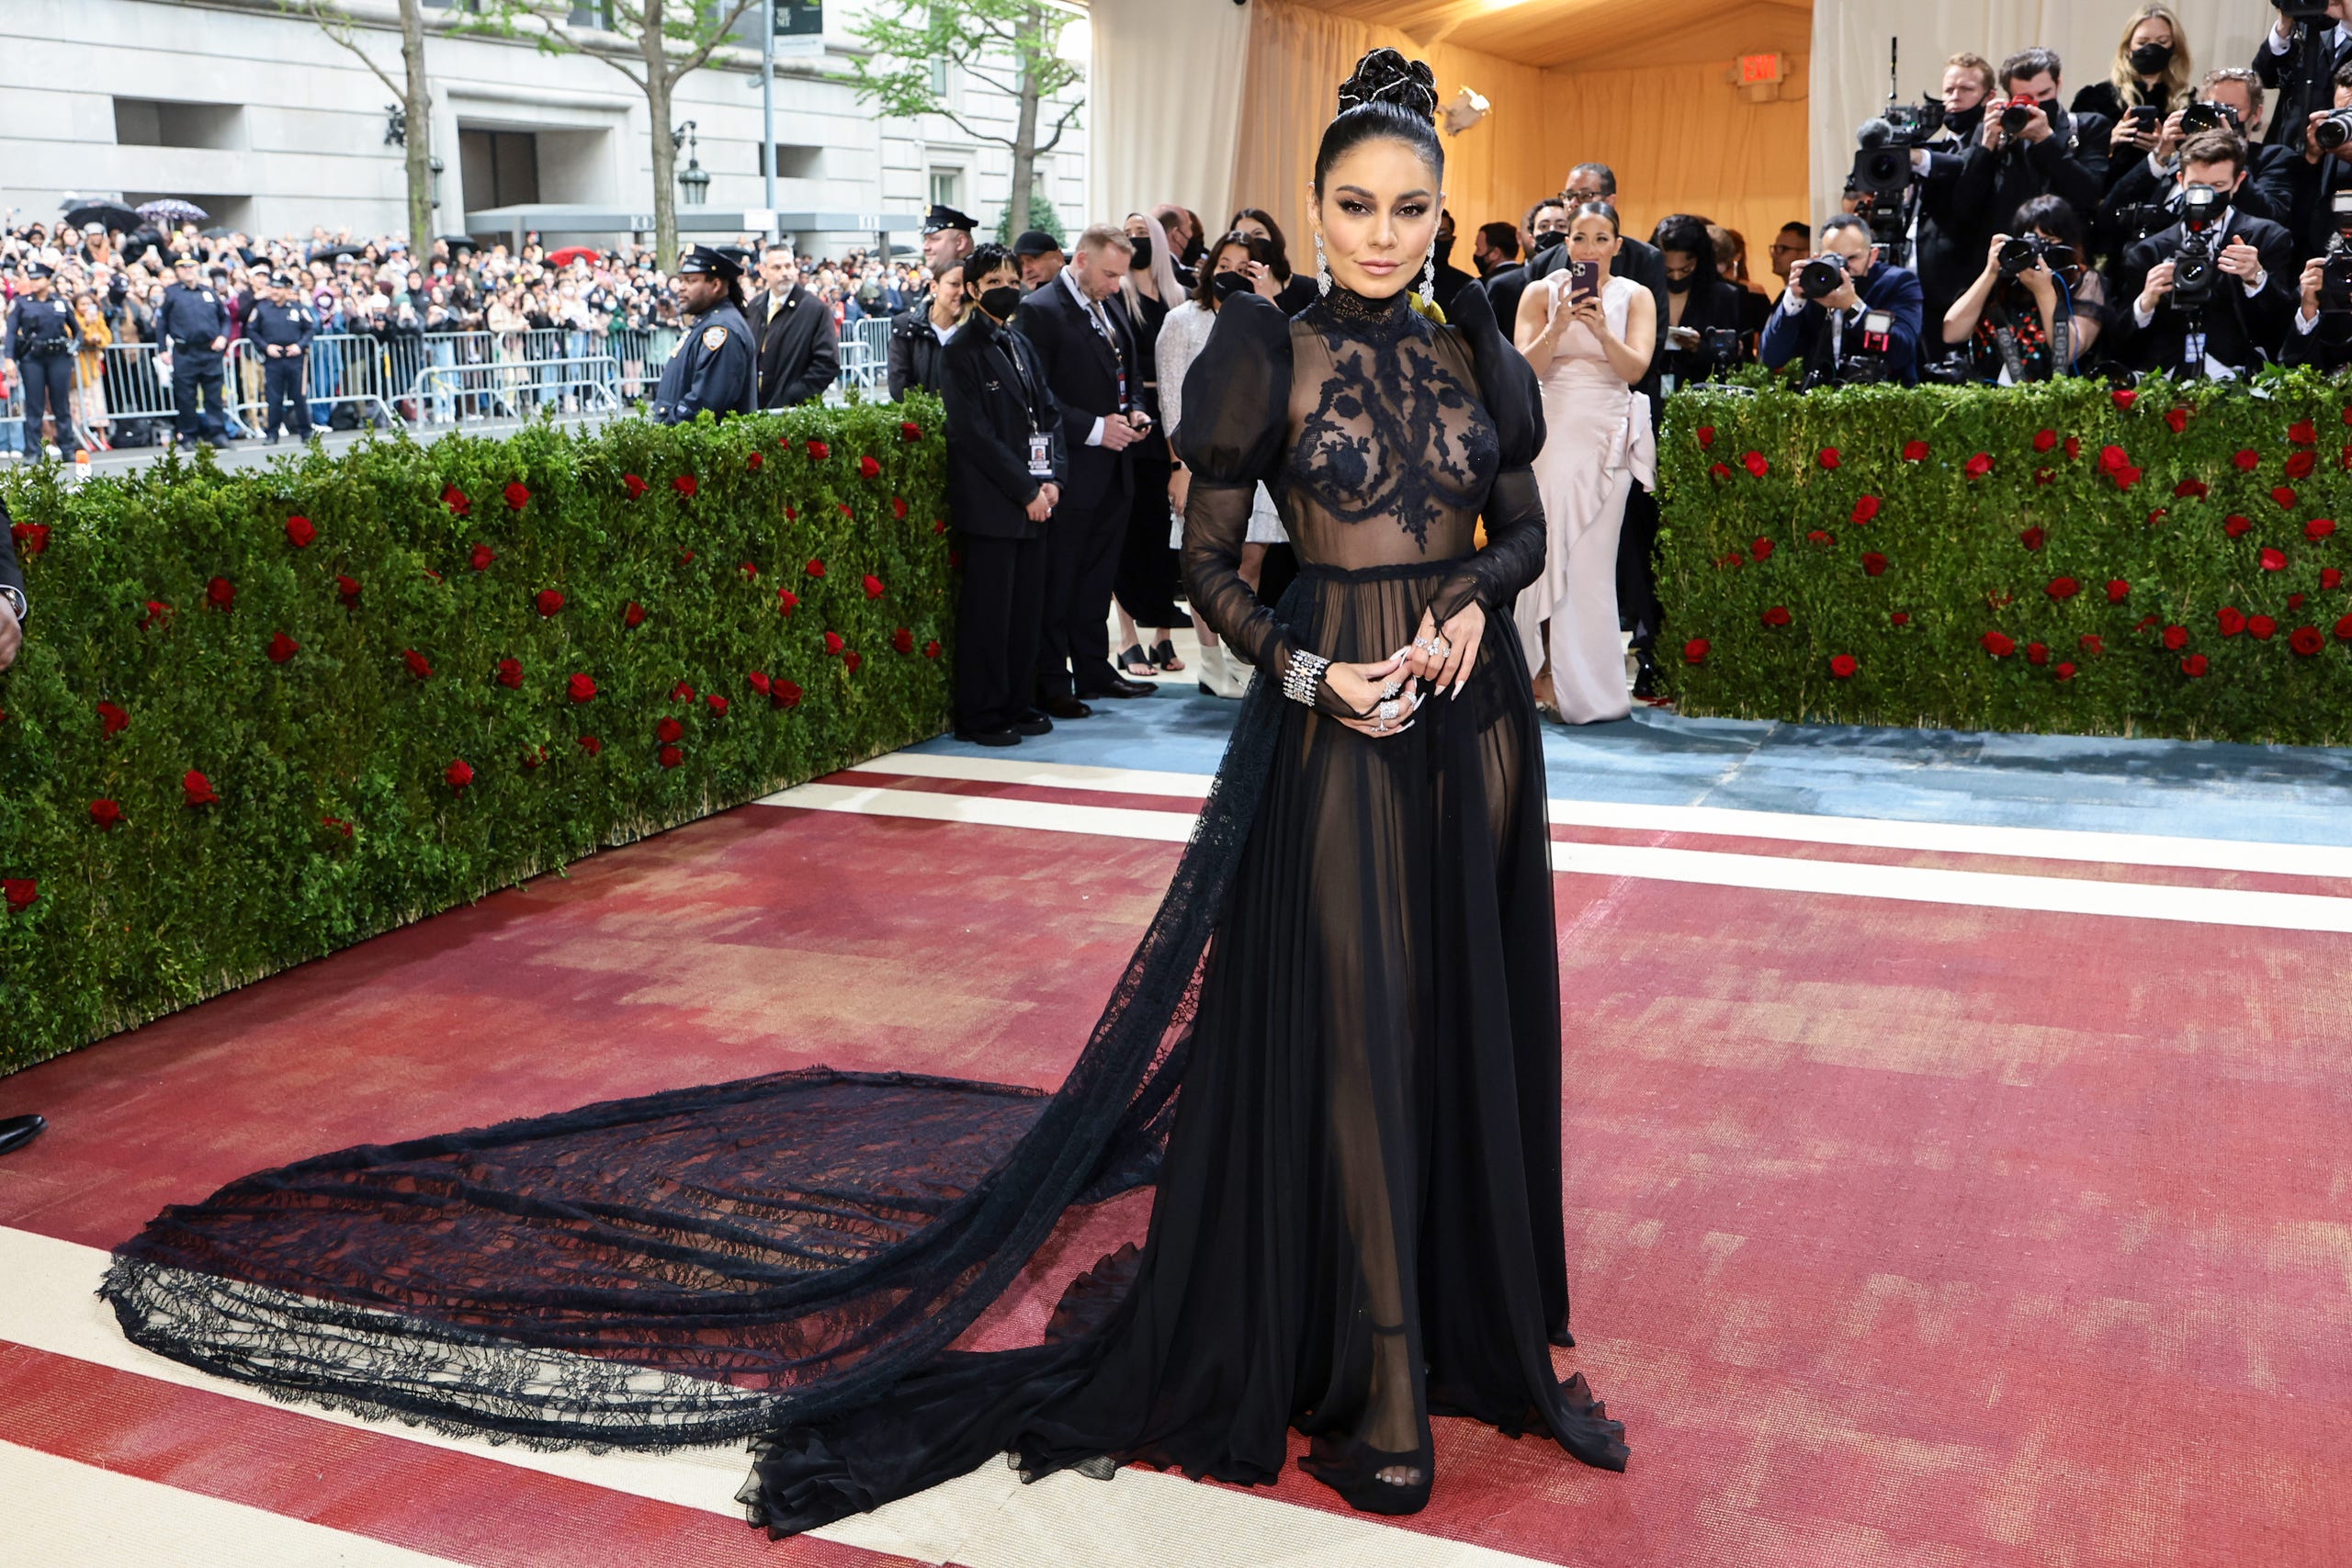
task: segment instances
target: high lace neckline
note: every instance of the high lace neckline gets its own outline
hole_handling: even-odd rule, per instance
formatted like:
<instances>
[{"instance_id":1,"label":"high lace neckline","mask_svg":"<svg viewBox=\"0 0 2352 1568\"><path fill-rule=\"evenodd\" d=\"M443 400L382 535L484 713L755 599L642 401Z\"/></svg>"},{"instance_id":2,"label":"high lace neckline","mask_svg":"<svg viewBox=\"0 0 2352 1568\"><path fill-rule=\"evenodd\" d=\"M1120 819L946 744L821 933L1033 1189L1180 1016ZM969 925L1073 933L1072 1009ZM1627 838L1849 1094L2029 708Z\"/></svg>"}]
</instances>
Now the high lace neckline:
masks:
<instances>
[{"instance_id":1,"label":"high lace neckline","mask_svg":"<svg viewBox=\"0 0 2352 1568\"><path fill-rule=\"evenodd\" d=\"M1409 291L1404 288L1387 297L1366 297L1335 283L1329 291L1321 296L1320 303L1329 312L1343 321L1371 325L1395 324L1410 310Z\"/></svg>"}]
</instances>

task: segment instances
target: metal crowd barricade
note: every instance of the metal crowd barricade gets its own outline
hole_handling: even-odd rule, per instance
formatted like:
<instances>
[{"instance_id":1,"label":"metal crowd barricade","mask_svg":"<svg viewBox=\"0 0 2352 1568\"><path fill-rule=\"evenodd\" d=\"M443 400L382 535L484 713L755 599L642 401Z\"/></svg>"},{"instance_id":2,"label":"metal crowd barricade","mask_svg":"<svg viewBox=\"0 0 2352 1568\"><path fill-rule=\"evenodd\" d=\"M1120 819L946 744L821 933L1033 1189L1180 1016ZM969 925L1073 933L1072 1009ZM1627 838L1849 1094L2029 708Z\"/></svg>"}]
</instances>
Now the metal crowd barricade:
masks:
<instances>
[{"instance_id":1,"label":"metal crowd barricade","mask_svg":"<svg viewBox=\"0 0 2352 1568\"><path fill-rule=\"evenodd\" d=\"M410 400L418 404L486 411L494 406L504 418L526 418L518 399L540 384L525 378L536 372L555 371L561 378L560 384L577 389L570 395L571 405L578 411L619 411L624 404L618 391L618 364L610 355L595 354L534 361L526 366L501 363L429 364L421 368L410 391Z\"/></svg>"}]
</instances>

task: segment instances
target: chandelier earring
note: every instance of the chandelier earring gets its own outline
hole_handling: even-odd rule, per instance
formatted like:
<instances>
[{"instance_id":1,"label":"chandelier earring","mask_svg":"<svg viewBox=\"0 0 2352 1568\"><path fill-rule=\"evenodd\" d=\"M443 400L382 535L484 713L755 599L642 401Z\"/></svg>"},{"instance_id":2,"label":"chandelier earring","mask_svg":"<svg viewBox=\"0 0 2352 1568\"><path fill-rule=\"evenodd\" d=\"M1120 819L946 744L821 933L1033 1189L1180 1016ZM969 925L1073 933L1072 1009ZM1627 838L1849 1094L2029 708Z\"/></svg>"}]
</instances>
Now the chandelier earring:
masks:
<instances>
[{"instance_id":1,"label":"chandelier earring","mask_svg":"<svg viewBox=\"0 0 2352 1568\"><path fill-rule=\"evenodd\" d=\"M1328 296L1332 287L1332 278L1329 267L1323 238L1318 229L1314 235L1317 285L1319 294Z\"/></svg>"},{"instance_id":2,"label":"chandelier earring","mask_svg":"<svg viewBox=\"0 0 2352 1568\"><path fill-rule=\"evenodd\" d=\"M1433 237L1425 258L1425 264L1420 281L1420 293L1423 299L1434 301L1434 273L1436 243Z\"/></svg>"}]
</instances>

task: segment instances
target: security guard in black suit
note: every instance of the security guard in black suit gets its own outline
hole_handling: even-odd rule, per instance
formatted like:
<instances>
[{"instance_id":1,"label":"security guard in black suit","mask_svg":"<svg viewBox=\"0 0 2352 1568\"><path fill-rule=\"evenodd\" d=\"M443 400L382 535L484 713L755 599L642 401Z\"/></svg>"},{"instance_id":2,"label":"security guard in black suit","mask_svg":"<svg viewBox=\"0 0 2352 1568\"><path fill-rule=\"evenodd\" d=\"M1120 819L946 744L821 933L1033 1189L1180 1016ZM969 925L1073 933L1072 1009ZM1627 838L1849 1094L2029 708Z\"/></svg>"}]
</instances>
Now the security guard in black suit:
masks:
<instances>
[{"instance_id":1,"label":"security guard in black suit","mask_svg":"<svg viewBox=\"0 0 2352 1568\"><path fill-rule=\"evenodd\" d=\"M176 436L184 447L196 446L199 433L216 444L227 438L223 364L231 323L227 304L211 287L199 283L196 260L190 255L174 257L175 283L166 289L157 321L157 334L170 350Z\"/></svg>"},{"instance_id":2,"label":"security guard in black suit","mask_svg":"<svg viewBox=\"0 0 2352 1568\"><path fill-rule=\"evenodd\" d=\"M42 451L41 425L45 408L53 412L61 444L69 449L79 447L74 434L71 395L75 372L74 351L80 344L80 329L71 307L52 295L52 269L38 262L28 265L22 273L28 290L13 304L7 314L4 356L20 373L24 387L24 449L28 460Z\"/></svg>"},{"instance_id":3,"label":"security guard in black suit","mask_svg":"<svg viewBox=\"0 0 2352 1568\"><path fill-rule=\"evenodd\" d=\"M697 320L664 368L653 402L653 418L665 424L686 423L707 409L718 417L755 412L756 404L756 360L751 330L742 310L741 265L711 247L697 245L680 261L675 281L681 303Z\"/></svg>"},{"instance_id":4,"label":"security guard in black suit","mask_svg":"<svg viewBox=\"0 0 2352 1568\"><path fill-rule=\"evenodd\" d=\"M269 298L255 304L246 324L246 336L258 345L263 355L267 444L279 442L281 423L300 439L312 433L306 388L310 346L317 327L312 309L294 298L292 279L282 272L269 277Z\"/></svg>"}]
</instances>

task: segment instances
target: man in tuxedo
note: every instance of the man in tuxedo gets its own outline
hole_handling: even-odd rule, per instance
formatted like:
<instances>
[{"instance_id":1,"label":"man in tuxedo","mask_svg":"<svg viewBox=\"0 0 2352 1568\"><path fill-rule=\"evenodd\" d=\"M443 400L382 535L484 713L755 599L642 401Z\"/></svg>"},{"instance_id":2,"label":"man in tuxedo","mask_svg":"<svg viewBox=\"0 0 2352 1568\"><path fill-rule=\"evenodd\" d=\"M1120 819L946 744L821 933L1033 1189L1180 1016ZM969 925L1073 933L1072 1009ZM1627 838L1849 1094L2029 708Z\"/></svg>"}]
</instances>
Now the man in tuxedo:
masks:
<instances>
[{"instance_id":1,"label":"man in tuxedo","mask_svg":"<svg viewBox=\"0 0 2352 1568\"><path fill-rule=\"evenodd\" d=\"M2298 25L2281 14L2256 51L2252 68L2265 88L2282 90L2277 111L2271 122L2268 141L2298 148L2311 110L2326 100L2325 85L2352 60L2352 0L2325 0L2331 26L2320 27L2318 36L2305 43L2299 39ZM2307 50L2314 56L2323 82L2303 83L2299 80L2307 63L2302 57Z\"/></svg>"},{"instance_id":2,"label":"man in tuxedo","mask_svg":"<svg viewBox=\"0 0 2352 1568\"><path fill-rule=\"evenodd\" d=\"M4 498L0 500L0 671L5 671L14 661L21 645L21 628L28 608L23 581L14 553L10 519ZM9 1153L31 1142L47 1126L44 1119L34 1113L0 1118L0 1154Z\"/></svg>"},{"instance_id":3,"label":"man in tuxedo","mask_svg":"<svg viewBox=\"0 0 2352 1568\"><path fill-rule=\"evenodd\" d=\"M1569 227L1566 206L1558 197L1546 197L1530 209L1522 231L1521 249L1529 260L1563 240ZM1498 322L1510 333L1528 280L1528 263L1513 262L1497 267L1483 279Z\"/></svg>"},{"instance_id":4,"label":"man in tuxedo","mask_svg":"<svg viewBox=\"0 0 2352 1568\"><path fill-rule=\"evenodd\" d=\"M2299 273L2293 240L2284 226L2224 207L2197 231L2210 237L2216 276L2210 301L2195 310L2183 309L2177 297L2177 258L2196 220L2188 219L2127 249L2121 268L2132 332L2123 355L2134 368L2227 378L2247 376L2281 348L2296 302ZM2246 144L2233 133L2215 130L2193 138L2183 147L2178 181L2183 190L2207 186L2227 204L2245 179Z\"/></svg>"},{"instance_id":5,"label":"man in tuxedo","mask_svg":"<svg viewBox=\"0 0 2352 1568\"><path fill-rule=\"evenodd\" d=\"M763 288L750 302L747 312L756 343L758 408L778 410L821 399L838 377L838 333L830 306L802 285L797 256L791 245L779 243L767 246L759 263Z\"/></svg>"},{"instance_id":6,"label":"man in tuxedo","mask_svg":"<svg viewBox=\"0 0 2352 1568\"><path fill-rule=\"evenodd\" d=\"M1038 705L1056 719L1088 716L1087 698L1148 696L1157 687L1122 676L1110 662L1108 621L1114 584L1132 503L1135 476L1128 449L1145 438L1150 421L1140 407L1141 370L1137 341L1118 292L1132 258L1132 241L1117 227L1096 223L1081 233L1072 262L1023 301L1015 323L1043 366L1047 385L1061 410L1069 479L1048 526L1046 612L1037 668Z\"/></svg>"},{"instance_id":7,"label":"man in tuxedo","mask_svg":"<svg viewBox=\"0 0 2352 1568\"><path fill-rule=\"evenodd\" d=\"M1867 313L1883 310L1892 319L1886 352L1889 380L1916 385L1918 346L1924 324L1921 284L1916 273L1886 264L1866 221L1849 213L1829 218L1823 227L1822 254L1843 264L1847 276L1837 289L1819 301L1808 300L1797 287L1802 266L1792 269L1792 280L1762 334L1760 360L1769 368L1778 369L1793 360L1803 361L1810 385L1833 372L1840 357L1858 348Z\"/></svg>"},{"instance_id":8,"label":"man in tuxedo","mask_svg":"<svg viewBox=\"0 0 2352 1568\"><path fill-rule=\"evenodd\" d=\"M1442 310L1449 308L1462 288L1479 280L1451 264L1451 254L1456 237L1454 220L1451 209L1442 211L1435 241L1435 263L1432 288L1434 301Z\"/></svg>"},{"instance_id":9,"label":"man in tuxedo","mask_svg":"<svg viewBox=\"0 0 2352 1568\"><path fill-rule=\"evenodd\" d=\"M2190 138L2182 122L2186 105L2173 112L2151 136L2133 136L2120 126L2112 139L2108 192L2098 215L2102 248L2119 253L2162 223L2149 220L2153 209L2179 211L2181 189L2177 177L2182 145ZM2309 168L2301 148L2262 141L2264 104L2261 86L2253 73L2243 68L2222 68L2207 73L2200 86L2199 100L2219 104L2234 115L2239 131L2248 141L2247 176L2232 203L2242 214L2284 223L2300 238L2294 209Z\"/></svg>"}]
</instances>

